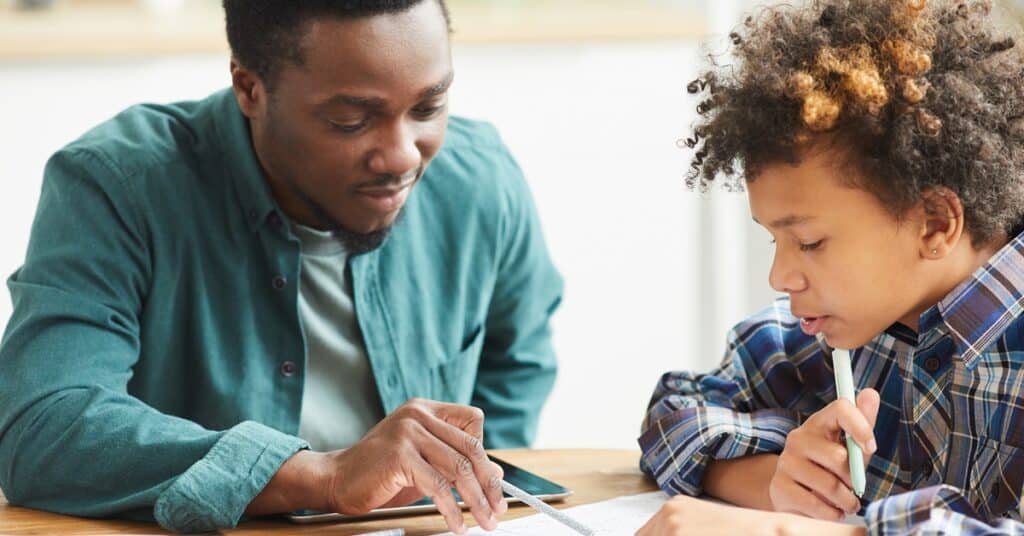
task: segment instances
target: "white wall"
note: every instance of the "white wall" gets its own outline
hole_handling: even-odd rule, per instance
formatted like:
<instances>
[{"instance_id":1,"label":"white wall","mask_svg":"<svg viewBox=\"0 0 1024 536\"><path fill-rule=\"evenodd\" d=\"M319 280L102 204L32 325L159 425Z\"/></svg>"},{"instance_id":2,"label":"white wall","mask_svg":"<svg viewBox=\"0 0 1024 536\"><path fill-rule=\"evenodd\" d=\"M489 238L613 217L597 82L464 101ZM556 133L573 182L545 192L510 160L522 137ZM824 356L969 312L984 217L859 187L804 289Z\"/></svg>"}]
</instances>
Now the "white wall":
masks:
<instances>
[{"instance_id":1,"label":"white wall","mask_svg":"<svg viewBox=\"0 0 1024 536\"><path fill-rule=\"evenodd\" d=\"M495 122L529 177L554 256L567 281L567 295L555 324L555 343L563 369L544 415L537 447L634 447L639 424L654 383L669 368L707 368L718 361L726 326L738 319L719 314L709 320L707 311L722 310L722 302L701 288L710 271L736 280L737 290L726 311L746 311L768 298L764 283L752 292L746 282L751 274L766 282L761 253L753 249L749 266L714 266L701 262L699 204L706 202L685 189L682 179L689 157L675 142L686 134L695 104L684 91L696 71L697 51L693 43L583 44L461 47L455 51L457 78L451 101L453 112ZM4 186L0 201L0 273L7 275L21 264L39 191L43 164L52 152L94 124L139 101L167 101L200 98L228 83L226 58L205 56L87 64L0 64L0 173ZM716 201L743 215L746 201L739 195ZM0 299L0 325L10 316L10 299ZM721 247L750 249L746 240Z\"/></svg>"}]
</instances>

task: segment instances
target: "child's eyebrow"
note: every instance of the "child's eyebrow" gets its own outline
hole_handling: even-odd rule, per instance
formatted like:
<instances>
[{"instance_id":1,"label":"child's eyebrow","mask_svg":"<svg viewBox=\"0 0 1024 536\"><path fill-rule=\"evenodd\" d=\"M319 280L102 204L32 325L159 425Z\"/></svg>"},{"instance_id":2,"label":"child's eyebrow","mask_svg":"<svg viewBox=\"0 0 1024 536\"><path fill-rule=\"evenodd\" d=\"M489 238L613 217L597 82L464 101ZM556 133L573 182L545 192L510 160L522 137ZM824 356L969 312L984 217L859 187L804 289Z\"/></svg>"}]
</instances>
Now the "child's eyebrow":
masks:
<instances>
[{"instance_id":1,"label":"child's eyebrow","mask_svg":"<svg viewBox=\"0 0 1024 536\"><path fill-rule=\"evenodd\" d=\"M814 218L813 216L795 215L787 215L787 216L777 219L768 224L767 227L775 229L783 228L806 223ZM753 221L761 226L761 222L755 217L753 217Z\"/></svg>"}]
</instances>

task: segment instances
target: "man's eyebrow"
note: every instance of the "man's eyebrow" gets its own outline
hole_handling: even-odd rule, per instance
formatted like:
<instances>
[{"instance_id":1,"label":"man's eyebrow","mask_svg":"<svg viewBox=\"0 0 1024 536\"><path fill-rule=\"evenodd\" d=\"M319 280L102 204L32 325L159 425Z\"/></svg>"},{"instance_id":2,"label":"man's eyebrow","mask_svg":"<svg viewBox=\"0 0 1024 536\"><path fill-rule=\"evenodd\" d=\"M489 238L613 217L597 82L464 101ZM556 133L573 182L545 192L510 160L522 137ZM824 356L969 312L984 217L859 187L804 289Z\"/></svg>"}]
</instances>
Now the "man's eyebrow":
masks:
<instances>
[{"instance_id":1,"label":"man's eyebrow","mask_svg":"<svg viewBox=\"0 0 1024 536\"><path fill-rule=\"evenodd\" d=\"M386 106L386 100L378 97L363 97L341 94L336 94L324 101L320 106L325 108L334 106L343 105L368 109L378 109ZM454 72L452 71L447 74L443 80L426 89L420 93L420 99L425 99L439 95L447 91L453 82L454 76Z\"/></svg>"},{"instance_id":2,"label":"man's eyebrow","mask_svg":"<svg viewBox=\"0 0 1024 536\"><path fill-rule=\"evenodd\" d=\"M423 91L420 95L421 99L425 99L439 95L447 91L450 87L454 79L454 71L450 71L445 77L445 78L438 83Z\"/></svg>"},{"instance_id":3,"label":"man's eyebrow","mask_svg":"<svg viewBox=\"0 0 1024 536\"><path fill-rule=\"evenodd\" d=\"M768 224L767 227L777 229L803 224L815 218L812 216L794 215L791 214L773 221ZM755 216L752 220L760 225L761 223Z\"/></svg>"},{"instance_id":4,"label":"man's eyebrow","mask_svg":"<svg viewBox=\"0 0 1024 536\"><path fill-rule=\"evenodd\" d=\"M376 109L384 107L386 103L384 99L373 97L362 97L340 94L336 94L331 97L322 103L321 107L329 107L343 105L371 109Z\"/></svg>"}]
</instances>

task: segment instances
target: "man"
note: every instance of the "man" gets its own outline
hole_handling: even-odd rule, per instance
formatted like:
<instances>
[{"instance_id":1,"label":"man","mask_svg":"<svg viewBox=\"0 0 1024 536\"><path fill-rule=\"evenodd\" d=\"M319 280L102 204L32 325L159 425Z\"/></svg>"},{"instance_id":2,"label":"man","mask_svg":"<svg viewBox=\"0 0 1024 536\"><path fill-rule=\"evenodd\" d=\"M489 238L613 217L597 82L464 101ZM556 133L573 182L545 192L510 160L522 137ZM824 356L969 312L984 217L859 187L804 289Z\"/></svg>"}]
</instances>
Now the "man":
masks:
<instances>
[{"instance_id":1,"label":"man","mask_svg":"<svg viewBox=\"0 0 1024 536\"><path fill-rule=\"evenodd\" d=\"M452 81L447 10L442 0L362 1L225 0L233 88L198 102L131 108L57 153L49 162L25 264L8 281L15 307L0 350L0 484L11 503L76 515L154 519L169 530L198 531L234 526L244 514L259 515L309 508L354 514L431 495L453 531L465 528L450 487L456 487L481 525L492 529L505 506L499 489L500 469L487 460L482 448L528 445L555 374L548 319L560 301L561 281L548 256L522 174L490 126L447 116L447 91Z\"/></svg>"}]
</instances>

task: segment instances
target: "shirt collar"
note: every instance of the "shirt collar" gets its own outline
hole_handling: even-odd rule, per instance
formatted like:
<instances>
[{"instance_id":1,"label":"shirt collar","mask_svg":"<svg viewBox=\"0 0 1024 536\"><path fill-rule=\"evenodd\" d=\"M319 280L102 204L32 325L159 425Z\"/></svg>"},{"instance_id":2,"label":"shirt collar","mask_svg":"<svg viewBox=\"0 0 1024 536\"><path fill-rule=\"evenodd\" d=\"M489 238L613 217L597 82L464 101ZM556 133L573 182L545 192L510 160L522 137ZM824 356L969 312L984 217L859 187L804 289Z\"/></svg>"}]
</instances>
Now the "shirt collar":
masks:
<instances>
[{"instance_id":1,"label":"shirt collar","mask_svg":"<svg viewBox=\"0 0 1024 536\"><path fill-rule=\"evenodd\" d=\"M958 348L958 353L967 366L971 367L978 357L1003 334L1013 321L1021 315L1024 298L1024 233L1018 235L937 304L922 315L919 331L923 334L939 326L939 321L947 327Z\"/></svg>"},{"instance_id":2,"label":"shirt collar","mask_svg":"<svg viewBox=\"0 0 1024 536\"><path fill-rule=\"evenodd\" d=\"M247 119L241 112L233 91L229 88L217 93L211 98L214 110L214 123L221 148L224 170L233 183L243 216L252 231L257 231L267 220L268 215L276 210L277 205L269 189L269 184L256 156L252 143Z\"/></svg>"}]
</instances>

